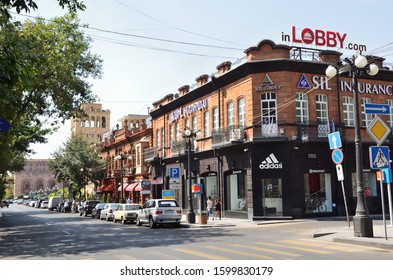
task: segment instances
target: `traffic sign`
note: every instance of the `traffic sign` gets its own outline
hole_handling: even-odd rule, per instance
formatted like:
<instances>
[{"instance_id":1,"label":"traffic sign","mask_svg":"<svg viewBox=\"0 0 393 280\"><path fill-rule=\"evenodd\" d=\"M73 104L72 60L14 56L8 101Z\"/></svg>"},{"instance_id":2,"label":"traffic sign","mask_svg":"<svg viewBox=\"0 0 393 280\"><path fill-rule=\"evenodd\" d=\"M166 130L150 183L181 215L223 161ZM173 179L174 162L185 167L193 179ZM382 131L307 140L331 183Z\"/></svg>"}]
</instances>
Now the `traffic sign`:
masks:
<instances>
[{"instance_id":1,"label":"traffic sign","mask_svg":"<svg viewBox=\"0 0 393 280\"><path fill-rule=\"evenodd\" d=\"M370 148L369 146L370 163L370 167L373 169L377 169L390 168L389 146L371 146Z\"/></svg>"},{"instance_id":2,"label":"traffic sign","mask_svg":"<svg viewBox=\"0 0 393 280\"><path fill-rule=\"evenodd\" d=\"M384 178L383 183L392 183L392 171L389 167L389 169L382 169L383 175L384 173Z\"/></svg>"},{"instance_id":3,"label":"traffic sign","mask_svg":"<svg viewBox=\"0 0 393 280\"><path fill-rule=\"evenodd\" d=\"M180 178L180 168L170 168L169 177L172 178Z\"/></svg>"},{"instance_id":4,"label":"traffic sign","mask_svg":"<svg viewBox=\"0 0 393 280\"><path fill-rule=\"evenodd\" d=\"M338 181L343 181L344 179L343 169L341 164L337 164L336 167Z\"/></svg>"},{"instance_id":5,"label":"traffic sign","mask_svg":"<svg viewBox=\"0 0 393 280\"><path fill-rule=\"evenodd\" d=\"M11 125L7 120L0 118L0 133L3 132L4 132L8 131L11 127Z\"/></svg>"},{"instance_id":6,"label":"traffic sign","mask_svg":"<svg viewBox=\"0 0 393 280\"><path fill-rule=\"evenodd\" d=\"M343 154L342 150L337 148L332 151L332 159L335 164L341 164L344 158L344 154Z\"/></svg>"},{"instance_id":7,"label":"traffic sign","mask_svg":"<svg viewBox=\"0 0 393 280\"><path fill-rule=\"evenodd\" d=\"M365 106L365 113L368 114L390 114L390 106L387 104L378 104L366 103Z\"/></svg>"},{"instance_id":8,"label":"traffic sign","mask_svg":"<svg viewBox=\"0 0 393 280\"><path fill-rule=\"evenodd\" d=\"M369 134L378 145L381 145L386 139L389 135L391 131L390 127L379 117L377 115L368 126L367 131Z\"/></svg>"},{"instance_id":9,"label":"traffic sign","mask_svg":"<svg viewBox=\"0 0 393 280\"><path fill-rule=\"evenodd\" d=\"M331 150L336 149L342 147L341 137L339 131L328 134L329 144Z\"/></svg>"}]
</instances>

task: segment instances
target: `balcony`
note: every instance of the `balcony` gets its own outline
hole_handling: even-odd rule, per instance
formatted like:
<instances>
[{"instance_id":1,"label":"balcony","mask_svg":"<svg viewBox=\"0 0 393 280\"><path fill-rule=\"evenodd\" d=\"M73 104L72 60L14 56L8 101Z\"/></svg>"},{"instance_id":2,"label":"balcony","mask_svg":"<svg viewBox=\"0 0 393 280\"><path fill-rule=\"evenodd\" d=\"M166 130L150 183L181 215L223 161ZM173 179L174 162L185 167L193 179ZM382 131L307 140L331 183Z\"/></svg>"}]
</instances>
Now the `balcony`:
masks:
<instances>
[{"instance_id":1,"label":"balcony","mask_svg":"<svg viewBox=\"0 0 393 280\"><path fill-rule=\"evenodd\" d=\"M213 131L211 136L212 142L212 148L219 146L228 145L235 143L240 143L244 142L245 138L245 132L244 127L238 127L230 126L228 127L224 127Z\"/></svg>"}]
</instances>

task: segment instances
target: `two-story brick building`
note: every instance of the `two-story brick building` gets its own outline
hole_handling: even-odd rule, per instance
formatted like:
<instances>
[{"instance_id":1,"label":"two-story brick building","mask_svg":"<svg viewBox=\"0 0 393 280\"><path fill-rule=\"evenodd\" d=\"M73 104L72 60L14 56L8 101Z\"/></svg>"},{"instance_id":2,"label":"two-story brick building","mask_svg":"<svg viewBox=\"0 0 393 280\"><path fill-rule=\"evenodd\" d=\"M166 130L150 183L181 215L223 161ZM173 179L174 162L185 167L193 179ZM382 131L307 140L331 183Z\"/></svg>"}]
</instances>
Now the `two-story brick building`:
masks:
<instances>
[{"instance_id":1,"label":"two-story brick building","mask_svg":"<svg viewBox=\"0 0 393 280\"><path fill-rule=\"evenodd\" d=\"M359 77L360 107L354 108L353 91L351 78L343 76L329 80L324 73L329 64L335 64L344 58L337 51L305 49L276 44L269 40L263 40L256 46L246 50L246 62L232 69L229 61L217 66L217 75L210 77L206 75L198 76L195 89L187 85L179 88L178 93L167 95L155 103L150 113L152 118L153 147L145 150L145 158L152 166L152 177L164 179L156 187L167 189L172 188L168 175L171 167L180 168L182 175L176 197L187 210L190 197L187 176L187 140L180 135L187 128L201 132L201 136L193 138L191 159L192 183L202 182L205 188L204 196L221 197L223 202L223 215L255 219L274 216L302 217L316 215L328 215L345 214L343 195L332 158L327 135L333 131L339 131L342 139L345 158L342 164L345 177L344 183L350 214L354 214L356 203L354 133L354 110L361 110L361 133L363 141L364 181L371 190L371 196L366 199L370 213L381 213L380 195L374 170L370 170L368 147L375 144L365 129L374 116L364 113L364 103L380 103L393 105L393 72L382 65L383 59L379 57L371 57L380 68L378 75ZM323 201L324 207L319 209L308 204L317 198ZM390 114L383 117L389 126L393 126L393 109ZM193 197L195 210L198 202ZM388 139L385 144L391 145Z\"/></svg>"}]
</instances>

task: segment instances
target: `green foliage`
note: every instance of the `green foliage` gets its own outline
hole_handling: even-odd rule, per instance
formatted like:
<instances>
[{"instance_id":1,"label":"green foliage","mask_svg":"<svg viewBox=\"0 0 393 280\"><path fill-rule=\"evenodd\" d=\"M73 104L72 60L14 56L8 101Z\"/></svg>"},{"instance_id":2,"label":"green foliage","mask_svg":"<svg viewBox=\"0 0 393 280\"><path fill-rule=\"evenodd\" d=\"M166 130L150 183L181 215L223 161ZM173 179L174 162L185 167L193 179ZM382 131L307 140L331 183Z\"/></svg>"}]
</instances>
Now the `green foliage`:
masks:
<instances>
[{"instance_id":1,"label":"green foliage","mask_svg":"<svg viewBox=\"0 0 393 280\"><path fill-rule=\"evenodd\" d=\"M72 136L64 145L52 154L53 158L49 165L56 175L56 178L60 181L68 181L71 186L71 192L74 193L81 192L84 187L88 182L92 182L98 185L99 183L99 174L105 167L105 163L89 144L80 137L76 136Z\"/></svg>"},{"instance_id":2,"label":"green foliage","mask_svg":"<svg viewBox=\"0 0 393 280\"><path fill-rule=\"evenodd\" d=\"M21 1L9 1L0 0L0 117L6 119L11 125L11 129L7 132L0 134L0 179L9 172L22 170L26 155L33 152L29 147L33 143L47 143L45 136L56 130L60 122L64 123L68 119L73 116L77 117L84 115L79 106L84 103L96 103L97 97L91 92L91 85L85 80L90 77L99 79L102 69L102 60L96 55L90 53L90 45L91 39L85 36L79 29L80 24L75 14L59 17L47 22L42 19L22 23L18 22L11 22L1 15L1 9L6 4L21 4ZM59 4L74 3L78 1L65 1L59 0ZM0 195L3 189L5 184L0 184ZM28 5L33 5L31 1L22 1Z\"/></svg>"},{"instance_id":3,"label":"green foliage","mask_svg":"<svg viewBox=\"0 0 393 280\"><path fill-rule=\"evenodd\" d=\"M3 12L7 17L11 17L6 8L9 7L13 8L19 13L23 11L28 12L30 12L31 9L35 10L39 8L35 1L31 0L0 0L0 12ZM75 0L56 0L60 3L59 4L63 9L67 7L70 12L75 12L78 10L82 10L82 11L86 9L86 7L83 3L83 1ZM49 0L44 0L47 1Z\"/></svg>"}]
</instances>

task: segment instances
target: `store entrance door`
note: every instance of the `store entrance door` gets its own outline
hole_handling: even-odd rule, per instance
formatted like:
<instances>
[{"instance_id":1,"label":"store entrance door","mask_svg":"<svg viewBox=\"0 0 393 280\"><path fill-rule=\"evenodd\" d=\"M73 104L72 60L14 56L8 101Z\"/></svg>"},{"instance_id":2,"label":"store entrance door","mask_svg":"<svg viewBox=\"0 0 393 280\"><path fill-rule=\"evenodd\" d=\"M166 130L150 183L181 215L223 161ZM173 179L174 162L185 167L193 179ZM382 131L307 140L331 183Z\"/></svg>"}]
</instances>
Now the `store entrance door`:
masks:
<instances>
[{"instance_id":1,"label":"store entrance door","mask_svg":"<svg viewBox=\"0 0 393 280\"><path fill-rule=\"evenodd\" d=\"M268 179L262 179L262 187L263 189L262 194L263 216L283 216L282 189L282 178L270 178Z\"/></svg>"}]
</instances>

